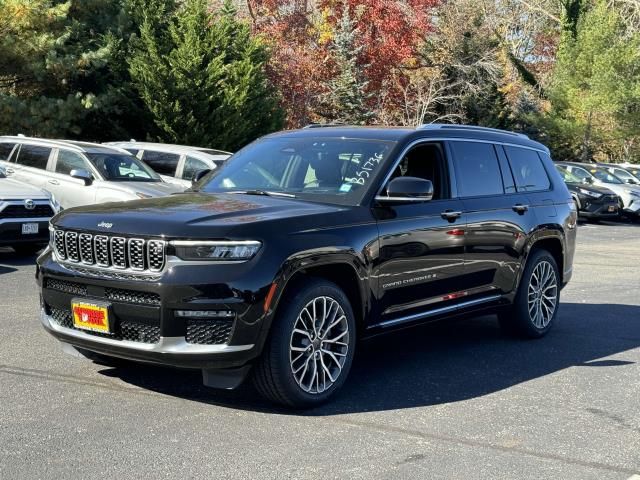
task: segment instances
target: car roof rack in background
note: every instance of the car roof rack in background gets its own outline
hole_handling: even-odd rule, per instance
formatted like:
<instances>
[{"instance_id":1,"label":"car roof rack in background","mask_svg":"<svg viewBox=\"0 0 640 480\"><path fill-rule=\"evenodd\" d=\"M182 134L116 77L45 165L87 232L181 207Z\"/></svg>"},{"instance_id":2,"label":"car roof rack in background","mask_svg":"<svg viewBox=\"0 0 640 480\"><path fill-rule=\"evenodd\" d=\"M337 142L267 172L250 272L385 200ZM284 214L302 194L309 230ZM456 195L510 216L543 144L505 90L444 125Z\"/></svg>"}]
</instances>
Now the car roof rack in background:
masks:
<instances>
[{"instance_id":1,"label":"car roof rack in background","mask_svg":"<svg viewBox=\"0 0 640 480\"><path fill-rule=\"evenodd\" d=\"M341 127L346 126L345 124L341 123L329 123L325 124L317 123L311 123L302 128L305 129L320 128L335 127Z\"/></svg>"},{"instance_id":2,"label":"car roof rack in background","mask_svg":"<svg viewBox=\"0 0 640 480\"><path fill-rule=\"evenodd\" d=\"M494 128L472 125L450 124L446 124L435 123L431 124L424 124L417 127L418 130L427 130L448 129L471 130L489 132L511 135L529 139L527 135L520 133L499 129Z\"/></svg>"}]
</instances>

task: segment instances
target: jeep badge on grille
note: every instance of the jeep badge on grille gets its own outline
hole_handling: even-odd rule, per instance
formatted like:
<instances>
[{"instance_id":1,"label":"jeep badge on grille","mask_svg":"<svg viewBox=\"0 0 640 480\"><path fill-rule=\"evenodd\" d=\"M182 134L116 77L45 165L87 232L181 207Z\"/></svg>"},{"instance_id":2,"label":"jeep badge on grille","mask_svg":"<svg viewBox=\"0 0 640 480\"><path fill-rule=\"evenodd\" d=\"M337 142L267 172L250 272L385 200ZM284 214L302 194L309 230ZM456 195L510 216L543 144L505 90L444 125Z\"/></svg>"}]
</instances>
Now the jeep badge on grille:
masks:
<instances>
[{"instance_id":1,"label":"jeep badge on grille","mask_svg":"<svg viewBox=\"0 0 640 480\"><path fill-rule=\"evenodd\" d=\"M109 229L112 228L113 225L114 224L103 221L96 226L103 228Z\"/></svg>"}]
</instances>

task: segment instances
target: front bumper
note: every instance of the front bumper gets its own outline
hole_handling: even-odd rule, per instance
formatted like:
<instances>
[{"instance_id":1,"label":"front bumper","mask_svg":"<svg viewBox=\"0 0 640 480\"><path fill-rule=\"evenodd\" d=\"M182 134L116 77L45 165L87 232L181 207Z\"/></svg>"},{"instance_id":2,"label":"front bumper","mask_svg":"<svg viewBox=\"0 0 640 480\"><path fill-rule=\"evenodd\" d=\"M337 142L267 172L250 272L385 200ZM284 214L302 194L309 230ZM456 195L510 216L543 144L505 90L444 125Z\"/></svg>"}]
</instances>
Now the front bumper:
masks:
<instances>
[{"instance_id":1,"label":"front bumper","mask_svg":"<svg viewBox=\"0 0 640 480\"><path fill-rule=\"evenodd\" d=\"M620 201L618 198L607 195L602 199L594 199L583 196L579 197L579 210L578 212L579 216L586 218L614 218L620 215Z\"/></svg>"},{"instance_id":2,"label":"front bumper","mask_svg":"<svg viewBox=\"0 0 640 480\"><path fill-rule=\"evenodd\" d=\"M40 318L45 330L61 341L78 348L109 356L144 362L183 368L206 369L217 369L232 368L245 365L247 355L256 345L199 345L187 343L184 337L161 337L157 343L145 343L100 337L74 329L61 326L42 308Z\"/></svg>"},{"instance_id":3,"label":"front bumper","mask_svg":"<svg viewBox=\"0 0 640 480\"><path fill-rule=\"evenodd\" d=\"M137 280L133 278L101 278L83 275L82 270L55 262L51 251L46 251L38 260L37 279L41 294L41 320L45 329L60 341L77 348L104 355L167 366L208 370L232 369L248 365L260 354L268 328L271 312L264 312L264 301L272 280L264 281L247 264L223 265L171 265L154 280ZM71 303L75 299L110 303L110 316L113 320L111 335L88 332L74 328L71 313ZM215 310L229 312L231 324L222 328L223 319L186 318L176 314L180 310Z\"/></svg>"},{"instance_id":4,"label":"front bumper","mask_svg":"<svg viewBox=\"0 0 640 480\"><path fill-rule=\"evenodd\" d=\"M24 219L4 219L0 220L0 245L35 244L46 244L49 240L48 219L32 219L26 218ZM22 224L34 223L38 224L38 234L22 234Z\"/></svg>"}]
</instances>

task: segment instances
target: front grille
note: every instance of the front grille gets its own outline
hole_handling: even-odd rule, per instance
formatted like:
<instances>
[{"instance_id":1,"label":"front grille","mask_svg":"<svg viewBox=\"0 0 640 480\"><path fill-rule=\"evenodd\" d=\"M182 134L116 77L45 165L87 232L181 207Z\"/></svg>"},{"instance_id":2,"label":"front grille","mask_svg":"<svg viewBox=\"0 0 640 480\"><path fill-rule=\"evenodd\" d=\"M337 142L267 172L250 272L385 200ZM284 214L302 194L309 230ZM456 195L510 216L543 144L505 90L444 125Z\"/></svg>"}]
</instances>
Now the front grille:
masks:
<instances>
[{"instance_id":1,"label":"front grille","mask_svg":"<svg viewBox=\"0 0 640 480\"><path fill-rule=\"evenodd\" d=\"M37 205L32 209L28 209L22 205L9 205L0 212L0 218L41 218L52 217L54 213L51 207L45 204L46 205Z\"/></svg>"},{"instance_id":2,"label":"front grille","mask_svg":"<svg viewBox=\"0 0 640 480\"><path fill-rule=\"evenodd\" d=\"M86 285L70 282L47 278L45 282L45 288L73 295L80 296L87 296L87 290Z\"/></svg>"},{"instance_id":3,"label":"front grille","mask_svg":"<svg viewBox=\"0 0 640 480\"><path fill-rule=\"evenodd\" d=\"M160 296L155 293L141 292L122 289L110 288L105 288L105 298L112 301L131 303L135 304L152 305L156 306L160 304Z\"/></svg>"},{"instance_id":4,"label":"front grille","mask_svg":"<svg viewBox=\"0 0 640 480\"><path fill-rule=\"evenodd\" d=\"M53 235L53 246L57 255L60 259L85 265L94 265L98 267L112 268L120 270L134 270L138 272L159 272L163 270L166 260L166 242L159 240L149 240L102 235L95 235L55 229Z\"/></svg>"},{"instance_id":5,"label":"front grille","mask_svg":"<svg viewBox=\"0 0 640 480\"><path fill-rule=\"evenodd\" d=\"M91 335L118 340L124 340L142 343L158 343L160 339L160 326L148 325L124 320L116 323L114 334L108 334L77 329L73 326L73 322L71 310L55 308L50 308L50 315L54 322L63 327L80 331Z\"/></svg>"},{"instance_id":6,"label":"front grille","mask_svg":"<svg viewBox=\"0 0 640 480\"><path fill-rule=\"evenodd\" d=\"M186 342L194 344L215 345L228 343L233 327L233 319L188 319L186 327Z\"/></svg>"},{"instance_id":7,"label":"front grille","mask_svg":"<svg viewBox=\"0 0 640 480\"><path fill-rule=\"evenodd\" d=\"M145 292L107 287L104 290L104 296L99 296L98 298L115 302L128 303L143 305L160 306L160 294L149 292ZM72 282L50 278L45 279L44 288L61 292L76 296L85 297L92 297L87 290L87 286L79 283Z\"/></svg>"}]
</instances>

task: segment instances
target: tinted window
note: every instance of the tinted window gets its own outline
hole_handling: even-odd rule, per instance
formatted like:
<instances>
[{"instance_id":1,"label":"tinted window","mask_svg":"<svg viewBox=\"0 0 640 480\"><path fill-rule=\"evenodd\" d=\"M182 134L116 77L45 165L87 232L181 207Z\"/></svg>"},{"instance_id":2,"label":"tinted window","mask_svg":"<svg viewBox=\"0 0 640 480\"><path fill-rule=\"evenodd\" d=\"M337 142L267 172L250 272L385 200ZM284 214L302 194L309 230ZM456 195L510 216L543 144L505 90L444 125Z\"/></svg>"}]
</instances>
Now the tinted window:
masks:
<instances>
[{"instance_id":1,"label":"tinted window","mask_svg":"<svg viewBox=\"0 0 640 480\"><path fill-rule=\"evenodd\" d=\"M22 145L18 158L17 163L29 167L42 169L46 169L48 159L52 149L47 147L28 145Z\"/></svg>"},{"instance_id":2,"label":"tinted window","mask_svg":"<svg viewBox=\"0 0 640 480\"><path fill-rule=\"evenodd\" d=\"M184 166L183 171L182 178L186 180L193 180L194 175L199 171L206 170L210 169L208 165L203 161L192 157L187 157Z\"/></svg>"},{"instance_id":3,"label":"tinted window","mask_svg":"<svg viewBox=\"0 0 640 480\"><path fill-rule=\"evenodd\" d=\"M620 184L624 183L617 177L604 169L600 168L595 168L590 170L593 175L598 179L605 183L616 184Z\"/></svg>"},{"instance_id":4,"label":"tinted window","mask_svg":"<svg viewBox=\"0 0 640 480\"><path fill-rule=\"evenodd\" d=\"M0 160L5 160L5 161L9 160L9 156L11 153L15 144L13 143L0 143Z\"/></svg>"},{"instance_id":5,"label":"tinted window","mask_svg":"<svg viewBox=\"0 0 640 480\"><path fill-rule=\"evenodd\" d=\"M153 170L160 174L170 176L175 176L176 171L180 156L179 154L167 153L168 152L151 151L145 150L142 157L143 161L149 165Z\"/></svg>"},{"instance_id":6,"label":"tinted window","mask_svg":"<svg viewBox=\"0 0 640 480\"><path fill-rule=\"evenodd\" d=\"M500 194L504 193L502 178L494 146L488 143L466 142L453 141L451 147L453 152L459 196L464 197L469 197Z\"/></svg>"},{"instance_id":7,"label":"tinted window","mask_svg":"<svg viewBox=\"0 0 640 480\"><path fill-rule=\"evenodd\" d=\"M505 146L505 148L518 191L541 191L548 190L550 186L550 180L539 156L536 151L523 148Z\"/></svg>"},{"instance_id":8,"label":"tinted window","mask_svg":"<svg viewBox=\"0 0 640 480\"><path fill-rule=\"evenodd\" d=\"M568 167L568 170L577 178L581 181L582 181L587 178L591 178L592 176L585 170L581 168L570 166L572 167Z\"/></svg>"},{"instance_id":9,"label":"tinted window","mask_svg":"<svg viewBox=\"0 0 640 480\"><path fill-rule=\"evenodd\" d=\"M78 169L82 169L90 171L86 161L78 154L74 152L63 150L59 150L56 165L55 172L70 175L71 170Z\"/></svg>"}]
</instances>

